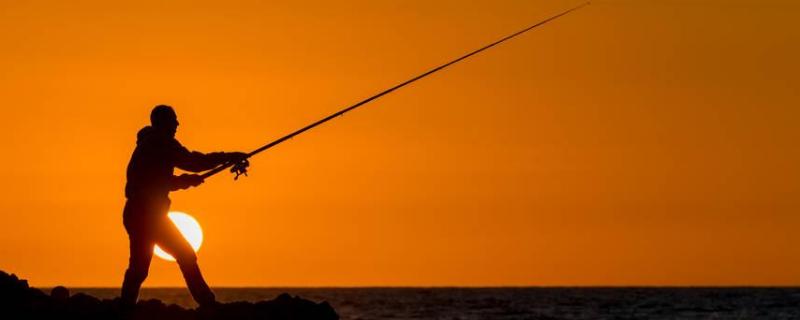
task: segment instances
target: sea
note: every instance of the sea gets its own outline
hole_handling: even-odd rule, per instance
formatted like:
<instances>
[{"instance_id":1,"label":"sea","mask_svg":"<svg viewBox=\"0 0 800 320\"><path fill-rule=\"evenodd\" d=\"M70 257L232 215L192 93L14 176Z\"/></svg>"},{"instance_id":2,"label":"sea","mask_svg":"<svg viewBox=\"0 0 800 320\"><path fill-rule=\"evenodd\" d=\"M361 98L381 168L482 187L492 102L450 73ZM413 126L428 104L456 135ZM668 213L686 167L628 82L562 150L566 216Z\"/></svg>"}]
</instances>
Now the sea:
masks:
<instances>
[{"instance_id":1,"label":"sea","mask_svg":"<svg viewBox=\"0 0 800 320\"><path fill-rule=\"evenodd\" d=\"M376 320L393 319L438 319L459 320L482 319L500 320L523 319L747 319L800 319L800 287L708 287L578 287L516 287L512 288L214 288L216 295L221 302L238 301L255 301L272 299L282 293L287 293L317 302L328 301L343 320L364 319ZM175 304L192 308L196 306L185 288L143 288L140 299L158 299L168 304ZM72 288L71 293L82 292L101 298L110 299L118 296L120 289L102 288Z\"/></svg>"}]
</instances>

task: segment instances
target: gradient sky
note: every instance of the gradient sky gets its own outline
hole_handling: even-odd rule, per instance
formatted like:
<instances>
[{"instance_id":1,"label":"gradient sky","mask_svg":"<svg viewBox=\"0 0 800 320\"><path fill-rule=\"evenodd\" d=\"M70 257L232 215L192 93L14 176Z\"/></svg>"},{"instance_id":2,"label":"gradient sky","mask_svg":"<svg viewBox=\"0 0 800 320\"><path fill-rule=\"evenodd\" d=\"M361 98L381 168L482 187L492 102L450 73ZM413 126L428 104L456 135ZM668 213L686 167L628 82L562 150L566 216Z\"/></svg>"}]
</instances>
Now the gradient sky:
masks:
<instances>
[{"instance_id":1,"label":"gradient sky","mask_svg":"<svg viewBox=\"0 0 800 320\"><path fill-rule=\"evenodd\" d=\"M252 159L251 176L236 182L227 174L216 176L199 188L172 194L173 208L193 214L205 228L205 240L198 259L211 286L670 285L800 285L800 85L800 2L787 0L685 1L600 1L377 101ZM2 98L0 182L0 269L28 278L34 286L119 286L127 261L127 237L121 221L126 166L139 128L147 124L150 109L161 102L175 106L181 122L177 137L186 146L199 151L250 150L321 117L577 3L573 1L480 1L345 1L310 3L250 1L7 1L0 3L0 92ZM176 264L155 259L146 286L183 286Z\"/></svg>"}]
</instances>

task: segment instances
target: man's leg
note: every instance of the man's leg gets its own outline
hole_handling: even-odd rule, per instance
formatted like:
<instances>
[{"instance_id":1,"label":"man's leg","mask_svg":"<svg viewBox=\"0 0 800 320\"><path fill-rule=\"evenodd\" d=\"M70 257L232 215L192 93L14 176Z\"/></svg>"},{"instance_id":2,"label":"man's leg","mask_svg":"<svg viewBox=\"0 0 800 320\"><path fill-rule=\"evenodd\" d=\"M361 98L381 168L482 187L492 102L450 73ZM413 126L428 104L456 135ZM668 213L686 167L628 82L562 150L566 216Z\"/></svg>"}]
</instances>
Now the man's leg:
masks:
<instances>
[{"instance_id":1,"label":"man's leg","mask_svg":"<svg viewBox=\"0 0 800 320\"><path fill-rule=\"evenodd\" d=\"M130 249L129 265L125 273L124 279L121 291L121 300L124 306L134 306L138 298L140 288L147 276L152 257L154 244L152 240L147 237L145 230L133 230L129 229Z\"/></svg>"},{"instance_id":2,"label":"man's leg","mask_svg":"<svg viewBox=\"0 0 800 320\"><path fill-rule=\"evenodd\" d=\"M163 250L171 255L176 259L191 294L196 302L201 305L210 305L216 302L215 296L205 281L197 263L197 258L195 253L191 246L181 234L175 225L165 216L159 224L156 237L156 242Z\"/></svg>"}]
</instances>

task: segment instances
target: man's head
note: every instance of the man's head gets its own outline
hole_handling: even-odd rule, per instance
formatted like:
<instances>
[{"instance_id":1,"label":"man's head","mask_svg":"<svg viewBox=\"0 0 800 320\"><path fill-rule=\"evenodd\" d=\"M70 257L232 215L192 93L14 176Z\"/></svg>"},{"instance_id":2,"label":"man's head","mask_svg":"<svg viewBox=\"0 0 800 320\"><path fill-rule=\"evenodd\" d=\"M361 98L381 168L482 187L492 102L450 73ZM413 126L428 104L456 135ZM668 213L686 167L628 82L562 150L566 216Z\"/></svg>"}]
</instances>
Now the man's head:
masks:
<instances>
[{"instance_id":1,"label":"man's head","mask_svg":"<svg viewBox=\"0 0 800 320\"><path fill-rule=\"evenodd\" d=\"M177 116L173 108L167 105L159 105L154 107L150 115L151 125L156 129L164 132L170 135L174 136L175 133L179 124L177 120Z\"/></svg>"}]
</instances>

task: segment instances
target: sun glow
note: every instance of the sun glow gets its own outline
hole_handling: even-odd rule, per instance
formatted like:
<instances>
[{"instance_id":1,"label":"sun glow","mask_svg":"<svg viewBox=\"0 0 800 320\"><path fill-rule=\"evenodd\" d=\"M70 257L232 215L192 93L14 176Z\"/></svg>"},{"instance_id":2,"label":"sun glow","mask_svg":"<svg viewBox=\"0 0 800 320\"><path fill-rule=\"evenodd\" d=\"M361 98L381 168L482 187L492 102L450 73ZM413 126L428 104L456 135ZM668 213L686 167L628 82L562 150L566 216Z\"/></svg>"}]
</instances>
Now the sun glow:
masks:
<instances>
[{"instance_id":1,"label":"sun glow","mask_svg":"<svg viewBox=\"0 0 800 320\"><path fill-rule=\"evenodd\" d=\"M185 213L176 211L172 211L167 214L170 219L176 226L185 239L187 240L196 253L199 249L203 240L203 234L200 225L196 219ZM157 245L154 248L155 255L167 261L175 261L174 257L167 253Z\"/></svg>"}]
</instances>

